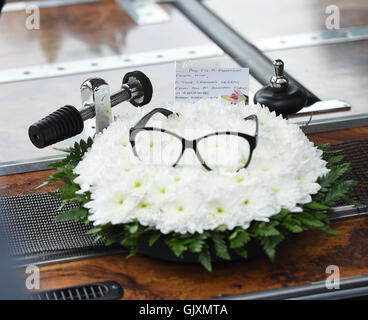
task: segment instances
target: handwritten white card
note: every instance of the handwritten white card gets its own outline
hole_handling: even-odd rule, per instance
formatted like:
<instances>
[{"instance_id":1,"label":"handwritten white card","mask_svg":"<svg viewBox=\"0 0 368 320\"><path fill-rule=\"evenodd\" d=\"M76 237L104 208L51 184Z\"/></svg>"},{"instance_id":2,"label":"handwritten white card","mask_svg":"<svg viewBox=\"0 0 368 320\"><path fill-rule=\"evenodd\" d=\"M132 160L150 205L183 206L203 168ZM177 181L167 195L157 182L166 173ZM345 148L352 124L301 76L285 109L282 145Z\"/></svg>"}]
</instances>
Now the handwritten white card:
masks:
<instances>
[{"instance_id":1,"label":"handwritten white card","mask_svg":"<svg viewBox=\"0 0 368 320\"><path fill-rule=\"evenodd\" d=\"M236 104L243 101L243 102L248 103L249 91L249 68L176 68L176 76L175 97L176 101L187 102L191 103L203 98L216 98L220 97L232 103Z\"/></svg>"}]
</instances>

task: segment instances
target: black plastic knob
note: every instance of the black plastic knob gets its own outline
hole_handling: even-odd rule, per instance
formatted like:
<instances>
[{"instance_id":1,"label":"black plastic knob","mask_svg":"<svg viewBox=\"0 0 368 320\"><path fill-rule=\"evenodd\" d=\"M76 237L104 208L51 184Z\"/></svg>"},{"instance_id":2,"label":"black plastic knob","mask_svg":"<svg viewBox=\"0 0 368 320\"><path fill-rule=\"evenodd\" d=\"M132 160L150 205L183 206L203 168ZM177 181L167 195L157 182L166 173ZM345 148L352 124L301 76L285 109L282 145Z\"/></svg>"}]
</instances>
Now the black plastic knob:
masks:
<instances>
[{"instance_id":1,"label":"black plastic knob","mask_svg":"<svg viewBox=\"0 0 368 320\"><path fill-rule=\"evenodd\" d=\"M283 72L284 70L284 65L283 61L278 59L273 62L275 75L271 77L270 85L266 86L258 91L257 92L254 97L254 103L258 103L268 107L271 111L275 111L277 115L281 115L284 117L299 111L306 105L307 99L307 93L303 89L292 83L289 83Z\"/></svg>"},{"instance_id":2,"label":"black plastic knob","mask_svg":"<svg viewBox=\"0 0 368 320\"><path fill-rule=\"evenodd\" d=\"M257 92L254 97L254 102L266 106L271 111L275 111L277 115L281 115L284 117L297 112L301 110L306 104L307 98L306 93L302 89L290 83L284 91L280 92L275 91L271 86L267 86Z\"/></svg>"},{"instance_id":3,"label":"black plastic knob","mask_svg":"<svg viewBox=\"0 0 368 320\"><path fill-rule=\"evenodd\" d=\"M141 85L142 95L136 99L134 99L134 98L130 100L131 104L137 107L139 107L143 106L147 104L151 101L153 92L153 89L152 84L150 80L143 72L137 70L127 73L124 77L122 83L125 84L129 85L129 78L133 78L139 81L140 85Z\"/></svg>"},{"instance_id":4,"label":"black plastic knob","mask_svg":"<svg viewBox=\"0 0 368 320\"><path fill-rule=\"evenodd\" d=\"M74 136L82 132L84 127L83 121L79 111L75 107L67 105L59 109L37 122L30 126L28 131L29 137L31 141L35 146L39 148L43 148L50 145L64 140Z\"/></svg>"}]
</instances>

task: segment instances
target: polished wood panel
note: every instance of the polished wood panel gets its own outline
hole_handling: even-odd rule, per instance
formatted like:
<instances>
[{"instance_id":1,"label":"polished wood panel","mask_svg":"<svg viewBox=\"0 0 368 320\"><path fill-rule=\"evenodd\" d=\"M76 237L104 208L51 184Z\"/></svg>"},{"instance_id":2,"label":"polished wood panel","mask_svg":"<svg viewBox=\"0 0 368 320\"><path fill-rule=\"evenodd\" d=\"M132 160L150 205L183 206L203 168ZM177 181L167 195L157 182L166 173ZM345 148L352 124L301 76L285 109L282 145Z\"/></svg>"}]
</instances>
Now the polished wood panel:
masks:
<instances>
[{"instance_id":1,"label":"polished wood panel","mask_svg":"<svg viewBox=\"0 0 368 320\"><path fill-rule=\"evenodd\" d=\"M77 285L98 281L115 280L125 288L125 299L204 299L226 295L231 295L297 285L326 280L327 276L325 272L327 265L337 265L340 269L340 277L347 277L368 274L368 250L366 245L368 240L367 218L358 218L334 223L333 227L341 231L338 236L329 236L317 231L307 232L297 236L293 241L283 245L279 250L276 260L273 264L265 256L254 258L248 261L219 264L214 266L214 270L210 273L206 271L199 265L171 263L147 258L140 255L127 259L125 255L118 255L53 264L41 267L41 289L46 289Z\"/></svg>"},{"instance_id":2,"label":"polished wood panel","mask_svg":"<svg viewBox=\"0 0 368 320\"><path fill-rule=\"evenodd\" d=\"M225 295L230 295L286 287L320 281L324 281L327 277L325 270L328 265L337 265L340 269L340 277L348 277L368 274L368 250L366 245L368 240L367 217L359 217L332 223L333 228L340 230L340 234L336 236L330 236L318 231L310 231L299 235L291 242L286 243L279 248L276 261L272 263L264 255L247 261L218 264L214 266L213 272L209 273L200 266L192 264L180 264L151 259L140 255L127 259L123 254L58 263L41 266L41 290L77 285L99 281L114 280L122 284L125 289L125 299L205 299ZM35 191L34 187L40 184L53 171L44 171L0 177L0 192L4 195L14 195L46 191L45 189ZM340 143L346 141L366 138L368 134L368 127L360 128L310 135L310 139L316 143ZM47 186L47 192L55 189L58 185Z\"/></svg>"},{"instance_id":3,"label":"polished wood panel","mask_svg":"<svg viewBox=\"0 0 368 320\"><path fill-rule=\"evenodd\" d=\"M33 172L27 173L17 174L5 176L0 177L0 196L14 196L19 195L30 194L55 191L58 187L62 186L62 183L54 183L51 185L46 186L40 189L35 189L40 185L55 171L52 170L47 170L43 171Z\"/></svg>"},{"instance_id":4,"label":"polished wood panel","mask_svg":"<svg viewBox=\"0 0 368 320\"><path fill-rule=\"evenodd\" d=\"M358 127L360 128L355 128L344 130L339 130L313 134L308 135L309 139L315 143L316 145L320 145L328 143L329 144L337 144L354 140L364 140L368 139L368 127Z\"/></svg>"}]
</instances>

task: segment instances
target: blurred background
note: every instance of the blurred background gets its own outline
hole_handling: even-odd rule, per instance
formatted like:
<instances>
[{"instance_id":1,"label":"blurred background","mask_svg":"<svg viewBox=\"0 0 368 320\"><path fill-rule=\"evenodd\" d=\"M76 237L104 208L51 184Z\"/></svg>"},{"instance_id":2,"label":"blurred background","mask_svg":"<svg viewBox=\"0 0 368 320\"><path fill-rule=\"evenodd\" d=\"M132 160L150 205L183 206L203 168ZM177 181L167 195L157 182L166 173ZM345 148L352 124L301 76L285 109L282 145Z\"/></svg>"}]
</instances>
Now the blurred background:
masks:
<instances>
[{"instance_id":1,"label":"blurred background","mask_svg":"<svg viewBox=\"0 0 368 320\"><path fill-rule=\"evenodd\" d=\"M119 88L123 75L128 71L140 69L150 77L154 86L154 96L151 104L158 105L174 102L175 62L191 61L237 66L236 59L231 59L169 1L105 0L46 0L21 2L10 0L4 7L0 19L0 100L0 163L51 156L58 153L50 147L38 151L30 142L27 133L29 125L67 103L80 108L81 102L79 86L87 77L102 77L110 84L112 92ZM287 72L322 99L344 99L350 103L352 110L315 116L314 119L321 119L361 115L367 112L368 84L368 4L367 0L226 0L207 0L202 2L206 7L271 58L283 58ZM330 9L337 7L339 12L339 29L328 29L326 23L331 14ZM132 110L130 104L126 103L114 109L114 114L123 114ZM251 77L250 90L254 92L263 86ZM75 138L59 144L58 146L70 144ZM306 116L297 121L310 118Z\"/></svg>"}]
</instances>

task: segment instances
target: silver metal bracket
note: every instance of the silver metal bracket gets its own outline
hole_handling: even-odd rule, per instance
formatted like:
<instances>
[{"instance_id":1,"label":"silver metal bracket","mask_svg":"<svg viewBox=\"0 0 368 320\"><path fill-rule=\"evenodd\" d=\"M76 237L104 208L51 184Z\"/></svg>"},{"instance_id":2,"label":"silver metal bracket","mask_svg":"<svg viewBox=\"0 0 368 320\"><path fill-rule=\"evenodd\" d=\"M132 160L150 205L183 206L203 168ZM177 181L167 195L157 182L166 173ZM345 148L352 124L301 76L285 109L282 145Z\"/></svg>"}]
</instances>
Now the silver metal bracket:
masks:
<instances>
[{"instance_id":1,"label":"silver metal bracket","mask_svg":"<svg viewBox=\"0 0 368 320\"><path fill-rule=\"evenodd\" d=\"M24 81L41 79L87 73L95 73L107 70L116 70L122 68L128 68L141 67L147 65L151 65L169 63L177 61L192 60L197 59L218 57L223 56L224 52L217 46L213 44L207 44L203 45L193 46L171 49L150 51L123 55L118 55L81 60L59 63L30 66L18 68L4 69L0 70L0 84L20 81Z\"/></svg>"},{"instance_id":2,"label":"silver metal bracket","mask_svg":"<svg viewBox=\"0 0 368 320\"><path fill-rule=\"evenodd\" d=\"M357 41L368 40L368 26L360 26L356 27L344 28L336 30L319 31L307 33L303 33L278 37L263 39L256 41L256 45L263 51L271 51L314 46L342 43Z\"/></svg>"},{"instance_id":3,"label":"silver metal bracket","mask_svg":"<svg viewBox=\"0 0 368 320\"><path fill-rule=\"evenodd\" d=\"M83 82L81 86L82 106L81 114L84 110L88 110L93 106L95 113L95 125L96 133L99 133L109 126L112 121L112 112L110 96L110 92L109 85L103 79L99 78L91 78ZM89 126L87 122L85 126L87 135L91 137L91 132L89 128L93 129L93 126Z\"/></svg>"},{"instance_id":4,"label":"silver metal bracket","mask_svg":"<svg viewBox=\"0 0 368 320\"><path fill-rule=\"evenodd\" d=\"M360 127L368 126L368 113L360 114L341 117L337 118L333 118L314 120L312 119L307 127L304 132L307 134L319 133L323 132L327 132L331 131L348 129ZM300 126L304 126L308 121L304 121L302 122L297 122Z\"/></svg>"},{"instance_id":5,"label":"silver metal bracket","mask_svg":"<svg viewBox=\"0 0 368 320\"><path fill-rule=\"evenodd\" d=\"M341 111L347 111L351 110L351 105L347 102L343 100L339 99L335 99L331 100L327 100L319 101L315 103L310 106L305 107L297 113L289 115L289 118L292 118L304 116L321 114L338 112Z\"/></svg>"}]
</instances>

